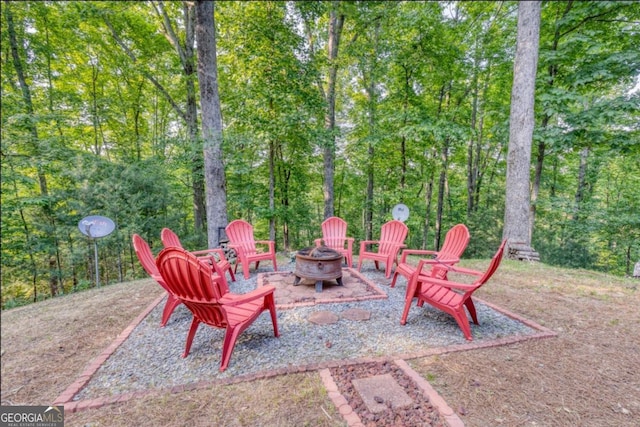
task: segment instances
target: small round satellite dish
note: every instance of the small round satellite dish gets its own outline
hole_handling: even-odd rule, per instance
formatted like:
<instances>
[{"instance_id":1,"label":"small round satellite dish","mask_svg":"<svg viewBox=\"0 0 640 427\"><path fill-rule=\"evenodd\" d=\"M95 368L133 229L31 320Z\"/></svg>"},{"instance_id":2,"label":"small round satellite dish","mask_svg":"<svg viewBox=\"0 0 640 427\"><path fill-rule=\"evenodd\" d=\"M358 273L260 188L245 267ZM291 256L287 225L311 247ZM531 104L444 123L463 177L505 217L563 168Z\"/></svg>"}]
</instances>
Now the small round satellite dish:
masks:
<instances>
[{"instance_id":1,"label":"small round satellite dish","mask_svg":"<svg viewBox=\"0 0 640 427\"><path fill-rule=\"evenodd\" d=\"M392 216L394 220L398 220L402 222L406 221L408 219L409 215L409 209L406 205L402 204L396 204L392 210Z\"/></svg>"},{"instance_id":2,"label":"small round satellite dish","mask_svg":"<svg viewBox=\"0 0 640 427\"><path fill-rule=\"evenodd\" d=\"M108 235L114 231L115 227L115 223L109 218L102 216L89 216L84 218L79 222L78 227L81 233L92 238L99 238L104 237Z\"/></svg>"}]
</instances>

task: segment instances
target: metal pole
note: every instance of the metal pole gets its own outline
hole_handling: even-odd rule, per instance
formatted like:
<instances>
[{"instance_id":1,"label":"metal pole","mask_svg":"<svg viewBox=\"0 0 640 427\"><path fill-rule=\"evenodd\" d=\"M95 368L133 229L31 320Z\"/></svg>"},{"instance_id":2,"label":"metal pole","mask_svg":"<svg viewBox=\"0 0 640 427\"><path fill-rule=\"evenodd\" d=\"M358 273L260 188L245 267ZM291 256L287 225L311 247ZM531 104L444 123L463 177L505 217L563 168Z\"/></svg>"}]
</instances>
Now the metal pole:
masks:
<instances>
[{"instance_id":1,"label":"metal pole","mask_svg":"<svg viewBox=\"0 0 640 427\"><path fill-rule=\"evenodd\" d=\"M96 287L99 287L99 269L98 254L98 250L97 239L92 239L94 240L95 268L96 283Z\"/></svg>"}]
</instances>

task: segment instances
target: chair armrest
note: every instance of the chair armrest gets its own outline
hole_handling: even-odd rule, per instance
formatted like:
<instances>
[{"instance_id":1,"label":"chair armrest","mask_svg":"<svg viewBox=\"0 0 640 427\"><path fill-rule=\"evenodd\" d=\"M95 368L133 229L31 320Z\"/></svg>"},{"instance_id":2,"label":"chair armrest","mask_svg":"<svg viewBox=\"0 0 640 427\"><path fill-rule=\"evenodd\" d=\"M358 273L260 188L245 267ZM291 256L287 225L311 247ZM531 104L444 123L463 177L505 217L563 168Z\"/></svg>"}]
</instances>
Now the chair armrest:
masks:
<instances>
[{"instance_id":1,"label":"chair armrest","mask_svg":"<svg viewBox=\"0 0 640 427\"><path fill-rule=\"evenodd\" d=\"M458 266L452 266L449 270L458 273L471 275L480 277L481 276L485 274L485 272L471 269Z\"/></svg>"},{"instance_id":2,"label":"chair armrest","mask_svg":"<svg viewBox=\"0 0 640 427\"><path fill-rule=\"evenodd\" d=\"M347 249L350 251L352 251L353 245L355 239L352 237L346 237L345 239L347 242Z\"/></svg>"},{"instance_id":3,"label":"chair armrest","mask_svg":"<svg viewBox=\"0 0 640 427\"><path fill-rule=\"evenodd\" d=\"M448 270L452 270L453 264L459 262L459 258L452 257L447 259L443 258L441 259L437 258L427 259L421 259L418 263L416 270L421 274L424 266L428 264L429 265L436 266L444 268Z\"/></svg>"},{"instance_id":4,"label":"chair armrest","mask_svg":"<svg viewBox=\"0 0 640 427\"><path fill-rule=\"evenodd\" d=\"M380 241L378 240L363 240L361 241L360 242L360 252L366 251L365 250L366 246L369 245L376 245L380 244Z\"/></svg>"},{"instance_id":5,"label":"chair armrest","mask_svg":"<svg viewBox=\"0 0 640 427\"><path fill-rule=\"evenodd\" d=\"M239 305L258 299L262 298L270 294L274 293L275 289L274 285L265 285L254 290L248 293L242 294L233 294L228 293L218 300L223 305L231 306L235 306Z\"/></svg>"},{"instance_id":6,"label":"chair armrest","mask_svg":"<svg viewBox=\"0 0 640 427\"><path fill-rule=\"evenodd\" d=\"M275 242L270 240L256 240L255 243L258 244L268 245L269 251L272 252L275 250Z\"/></svg>"},{"instance_id":7,"label":"chair armrest","mask_svg":"<svg viewBox=\"0 0 640 427\"><path fill-rule=\"evenodd\" d=\"M220 248L212 248L212 249L193 251L190 252L195 255L204 254L209 254L214 253L218 255L221 261L226 261L226 257L223 250Z\"/></svg>"},{"instance_id":8,"label":"chair armrest","mask_svg":"<svg viewBox=\"0 0 640 427\"><path fill-rule=\"evenodd\" d=\"M474 290L479 286L476 284L467 284L456 282L450 280L446 280L429 277L423 277L422 281L419 277L418 281L421 282L429 283L452 289L457 289L465 291L470 291Z\"/></svg>"},{"instance_id":9,"label":"chair armrest","mask_svg":"<svg viewBox=\"0 0 640 427\"><path fill-rule=\"evenodd\" d=\"M408 255L437 255L437 251L428 250L408 249L404 249L402 252L401 259L401 263L405 263Z\"/></svg>"}]
</instances>

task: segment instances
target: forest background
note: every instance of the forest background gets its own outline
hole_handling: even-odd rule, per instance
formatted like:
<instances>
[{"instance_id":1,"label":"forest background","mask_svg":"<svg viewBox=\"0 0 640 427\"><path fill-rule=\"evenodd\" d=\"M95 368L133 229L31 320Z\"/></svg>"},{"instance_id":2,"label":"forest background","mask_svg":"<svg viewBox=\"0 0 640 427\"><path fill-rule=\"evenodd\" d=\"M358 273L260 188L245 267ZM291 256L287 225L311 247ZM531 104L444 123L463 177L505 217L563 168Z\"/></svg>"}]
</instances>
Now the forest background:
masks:
<instances>
[{"instance_id":1,"label":"forest background","mask_svg":"<svg viewBox=\"0 0 640 427\"><path fill-rule=\"evenodd\" d=\"M289 252L311 244L324 218L324 155L326 149L335 150L334 214L349 222L349 235L359 240L374 236L398 202L410 207L408 248L437 248L445 232L456 223L468 224L472 238L464 257L492 256L501 238L504 214L506 157L518 2L328 2L241 1L215 3L218 77L224 129L223 151L228 219L244 218L253 224L258 236L275 240L279 252ZM204 179L192 7L186 2L62 2L2 2L2 218L2 308L10 307L94 286L93 242L79 232L78 222L87 215L104 215L116 221L116 231L98 242L101 284L145 277L131 246L132 233L141 234L157 253L161 228L173 228L188 249L201 249L207 244ZM544 263L630 275L640 256L640 2L543 2L542 6L531 177L531 242ZM328 53L330 16L339 17L341 35L337 56ZM335 71L335 127L326 127L328 84Z\"/></svg>"}]
</instances>

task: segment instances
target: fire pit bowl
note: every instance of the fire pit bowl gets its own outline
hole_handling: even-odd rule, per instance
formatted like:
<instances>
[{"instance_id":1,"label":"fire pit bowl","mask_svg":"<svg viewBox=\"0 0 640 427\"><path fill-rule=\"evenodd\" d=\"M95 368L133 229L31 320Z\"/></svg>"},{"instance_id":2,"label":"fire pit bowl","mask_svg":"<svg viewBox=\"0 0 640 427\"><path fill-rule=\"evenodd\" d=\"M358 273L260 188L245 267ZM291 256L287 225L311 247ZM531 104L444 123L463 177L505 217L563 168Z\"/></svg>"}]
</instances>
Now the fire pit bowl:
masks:
<instances>
[{"instance_id":1,"label":"fire pit bowl","mask_svg":"<svg viewBox=\"0 0 640 427\"><path fill-rule=\"evenodd\" d=\"M316 280L315 286L316 292L322 292L323 281L328 280L336 280L338 285L342 286L342 260L343 256L338 252L331 249L325 246L320 246L316 247L310 247L299 250L296 255L296 263L294 273L295 277L294 286L299 285L302 278Z\"/></svg>"}]
</instances>

